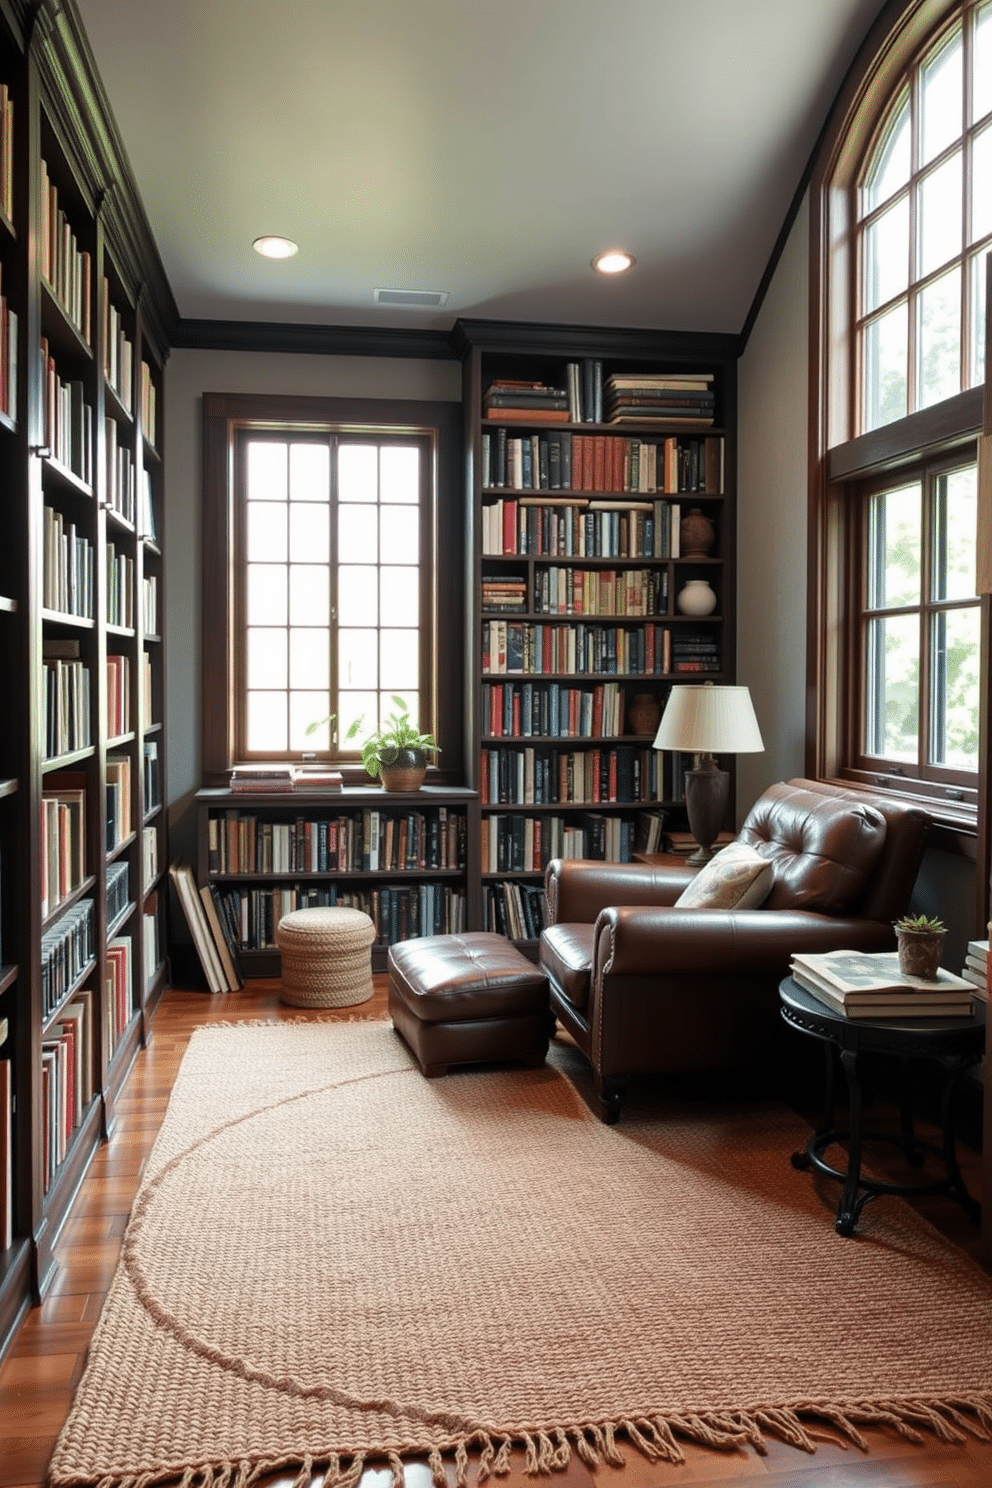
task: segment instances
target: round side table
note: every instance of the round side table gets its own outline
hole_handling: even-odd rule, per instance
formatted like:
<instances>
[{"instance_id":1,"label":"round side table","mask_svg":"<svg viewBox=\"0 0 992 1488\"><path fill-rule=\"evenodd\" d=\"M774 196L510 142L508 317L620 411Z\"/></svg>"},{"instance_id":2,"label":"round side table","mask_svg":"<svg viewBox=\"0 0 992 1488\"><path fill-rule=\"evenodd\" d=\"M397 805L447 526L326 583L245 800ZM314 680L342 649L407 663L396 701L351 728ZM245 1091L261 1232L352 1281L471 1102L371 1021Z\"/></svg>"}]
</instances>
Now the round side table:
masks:
<instances>
[{"instance_id":1,"label":"round side table","mask_svg":"<svg viewBox=\"0 0 992 1488\"><path fill-rule=\"evenodd\" d=\"M961 1075L983 1055L985 1043L985 1005L978 999L969 1017L881 1019L851 1018L821 1001L790 977L780 983L780 1012L787 1025L824 1043L826 1079L824 1111L813 1136L803 1151L792 1154L792 1165L799 1169L812 1168L844 1183L834 1227L843 1236L852 1235L865 1203L882 1194L951 1194L974 1221L980 1217L980 1206L968 1192L957 1162L954 1135L955 1102ZM861 1054L885 1053L900 1058L927 1058L941 1065L945 1073L941 1106L942 1145L937 1147L914 1134L909 1093L903 1088L900 1111L901 1128L898 1132L866 1131L862 1124L863 1106L859 1062ZM866 1139L895 1142L913 1166L921 1165L927 1152L942 1158L945 1176L929 1182L903 1185L861 1175L861 1146ZM847 1079L849 1099L849 1124L846 1132L833 1127L835 1050ZM849 1161L845 1170L830 1165L823 1155L830 1146L846 1141Z\"/></svg>"}]
</instances>

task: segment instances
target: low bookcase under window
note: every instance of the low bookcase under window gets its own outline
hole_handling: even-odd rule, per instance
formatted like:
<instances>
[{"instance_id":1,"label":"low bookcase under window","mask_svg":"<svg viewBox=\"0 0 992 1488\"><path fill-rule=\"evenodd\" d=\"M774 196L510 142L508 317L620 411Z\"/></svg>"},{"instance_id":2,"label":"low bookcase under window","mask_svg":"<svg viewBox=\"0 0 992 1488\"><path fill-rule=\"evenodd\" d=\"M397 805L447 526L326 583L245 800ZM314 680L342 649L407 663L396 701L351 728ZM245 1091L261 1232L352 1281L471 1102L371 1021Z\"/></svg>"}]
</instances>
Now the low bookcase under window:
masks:
<instances>
[{"instance_id":1,"label":"low bookcase under window","mask_svg":"<svg viewBox=\"0 0 992 1488\"><path fill-rule=\"evenodd\" d=\"M402 939L466 929L466 889L474 792L427 786L414 793L389 793L377 786L319 793L297 791L268 794L207 788L198 792L198 884L215 886L247 976L277 976L280 965L274 932L282 915L305 907L339 905L362 909L374 922L373 970L384 970L388 945Z\"/></svg>"}]
</instances>

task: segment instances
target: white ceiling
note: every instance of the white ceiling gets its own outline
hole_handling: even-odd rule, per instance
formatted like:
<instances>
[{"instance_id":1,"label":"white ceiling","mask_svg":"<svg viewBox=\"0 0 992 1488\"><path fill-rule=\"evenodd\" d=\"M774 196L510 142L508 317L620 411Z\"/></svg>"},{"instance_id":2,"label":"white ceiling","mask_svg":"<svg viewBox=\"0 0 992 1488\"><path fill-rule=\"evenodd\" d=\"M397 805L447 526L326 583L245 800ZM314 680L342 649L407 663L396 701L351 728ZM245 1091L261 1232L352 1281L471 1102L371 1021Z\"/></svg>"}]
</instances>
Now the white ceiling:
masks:
<instances>
[{"instance_id":1,"label":"white ceiling","mask_svg":"<svg viewBox=\"0 0 992 1488\"><path fill-rule=\"evenodd\" d=\"M860 42L885 0L276 0L76 0L181 314L185 317L446 329L459 317L736 332L741 329L830 103ZM442 309L378 308L375 289L447 291ZM638 257L629 275L609 280L589 270L593 254L621 244ZM264 233L286 234L300 243L299 255L285 262L263 261L250 247Z\"/></svg>"}]
</instances>

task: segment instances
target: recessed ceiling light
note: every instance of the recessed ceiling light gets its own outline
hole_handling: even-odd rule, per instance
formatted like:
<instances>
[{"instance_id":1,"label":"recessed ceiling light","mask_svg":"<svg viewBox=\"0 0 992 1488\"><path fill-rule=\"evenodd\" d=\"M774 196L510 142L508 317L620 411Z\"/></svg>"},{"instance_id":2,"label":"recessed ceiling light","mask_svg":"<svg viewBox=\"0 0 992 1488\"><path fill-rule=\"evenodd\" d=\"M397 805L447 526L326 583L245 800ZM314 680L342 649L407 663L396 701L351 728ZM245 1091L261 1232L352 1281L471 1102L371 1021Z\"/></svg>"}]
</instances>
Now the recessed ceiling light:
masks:
<instances>
[{"instance_id":1,"label":"recessed ceiling light","mask_svg":"<svg viewBox=\"0 0 992 1488\"><path fill-rule=\"evenodd\" d=\"M591 266L598 272L606 274L613 274L620 273L630 268L636 263L636 259L624 250L616 249L605 251L597 255L591 262Z\"/></svg>"},{"instance_id":2,"label":"recessed ceiling light","mask_svg":"<svg viewBox=\"0 0 992 1488\"><path fill-rule=\"evenodd\" d=\"M298 252L298 245L290 239L279 236L268 235L260 237L254 240L252 246L257 253L267 258L280 259L292 257Z\"/></svg>"}]
</instances>

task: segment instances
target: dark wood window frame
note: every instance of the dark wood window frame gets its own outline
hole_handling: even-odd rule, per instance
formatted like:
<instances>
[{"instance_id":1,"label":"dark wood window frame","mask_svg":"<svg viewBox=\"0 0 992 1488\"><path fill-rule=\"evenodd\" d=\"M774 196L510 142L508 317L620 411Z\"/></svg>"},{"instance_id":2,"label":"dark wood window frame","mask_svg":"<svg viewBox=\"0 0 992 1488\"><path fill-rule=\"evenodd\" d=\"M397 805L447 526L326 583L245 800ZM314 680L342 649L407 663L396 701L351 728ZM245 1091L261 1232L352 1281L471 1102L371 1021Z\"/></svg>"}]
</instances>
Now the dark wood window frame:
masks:
<instances>
[{"instance_id":1,"label":"dark wood window frame","mask_svg":"<svg viewBox=\"0 0 992 1488\"><path fill-rule=\"evenodd\" d=\"M922 798L937 822L935 844L975 859L979 918L987 918L989 873L989 687L990 600L982 596L981 642L984 666L979 703L980 745L977 792L962 801L957 785L911 784L892 775L864 772L854 767L860 699L852 682L859 674L860 588L853 560L859 548L860 486L934 460L974 458L983 423L983 389L974 388L877 430L854 437L858 392L853 340L857 301L851 249L856 172L885 108L917 59L958 7L943 0L890 0L873 26L837 100L815 160L810 193L811 233L811 381L809 446L807 772L814 777L864 783L896 794Z\"/></svg>"},{"instance_id":2,"label":"dark wood window frame","mask_svg":"<svg viewBox=\"0 0 992 1488\"><path fill-rule=\"evenodd\" d=\"M236 531L233 470L236 431L247 426L313 426L350 432L401 430L435 431L436 518L432 562L424 567L432 592L425 597L433 616L433 644L425 660L433 702L432 719L442 751L431 776L439 783L461 782L465 776L465 749L463 729L465 524L462 479L462 412L460 403L332 398L307 396L204 393L202 411L203 442L202 613L202 744L204 785L223 785L237 760L235 700L238 684L234 640L239 570L235 551ZM366 781L361 765L351 759L340 764L349 785Z\"/></svg>"}]
</instances>

